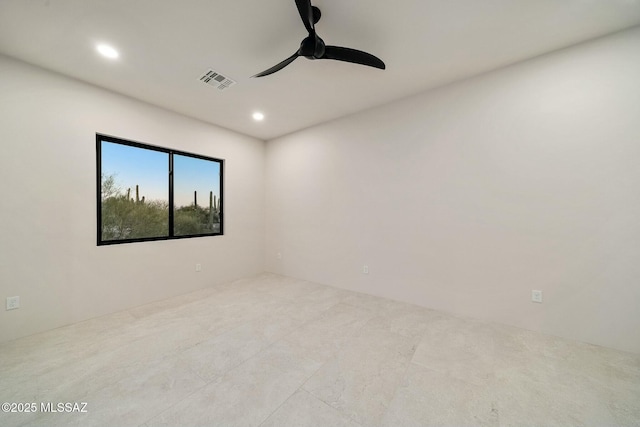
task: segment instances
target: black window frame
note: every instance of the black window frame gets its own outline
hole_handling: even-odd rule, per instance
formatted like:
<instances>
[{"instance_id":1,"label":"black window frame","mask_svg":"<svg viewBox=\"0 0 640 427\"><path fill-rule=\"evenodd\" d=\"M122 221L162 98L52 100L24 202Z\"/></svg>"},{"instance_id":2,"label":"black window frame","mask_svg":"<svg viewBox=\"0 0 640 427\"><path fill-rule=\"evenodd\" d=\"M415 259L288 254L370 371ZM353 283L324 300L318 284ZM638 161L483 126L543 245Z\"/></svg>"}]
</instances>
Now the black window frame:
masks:
<instances>
[{"instance_id":1,"label":"black window frame","mask_svg":"<svg viewBox=\"0 0 640 427\"><path fill-rule=\"evenodd\" d=\"M224 172L225 160L193 153L137 142L102 134L96 133L96 160L97 182L96 188L97 200L97 245L100 246L129 243L184 239L202 237L224 236ZM167 177L169 210L168 215L168 235L164 236L109 240L102 240L102 145L102 141L165 153L168 155L168 162ZM183 235L174 235L174 176L173 159L174 155L185 156L218 163L220 172L219 185L219 232Z\"/></svg>"}]
</instances>

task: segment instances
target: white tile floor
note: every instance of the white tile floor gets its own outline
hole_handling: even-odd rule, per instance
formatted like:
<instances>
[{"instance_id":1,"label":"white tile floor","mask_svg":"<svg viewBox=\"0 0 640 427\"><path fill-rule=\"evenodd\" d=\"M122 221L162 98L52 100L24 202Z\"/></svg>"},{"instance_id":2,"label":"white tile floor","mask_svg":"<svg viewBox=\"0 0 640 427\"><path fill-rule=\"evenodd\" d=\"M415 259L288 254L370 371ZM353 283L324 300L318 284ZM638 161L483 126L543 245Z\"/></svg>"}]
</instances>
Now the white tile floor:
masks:
<instances>
[{"instance_id":1,"label":"white tile floor","mask_svg":"<svg viewBox=\"0 0 640 427\"><path fill-rule=\"evenodd\" d=\"M270 274L265 274L17 340L0 346L0 402L37 402L37 413L0 413L0 426L433 426L640 426L640 356L489 323L466 320L422 308ZM86 413L43 413L41 402L87 402Z\"/></svg>"}]
</instances>

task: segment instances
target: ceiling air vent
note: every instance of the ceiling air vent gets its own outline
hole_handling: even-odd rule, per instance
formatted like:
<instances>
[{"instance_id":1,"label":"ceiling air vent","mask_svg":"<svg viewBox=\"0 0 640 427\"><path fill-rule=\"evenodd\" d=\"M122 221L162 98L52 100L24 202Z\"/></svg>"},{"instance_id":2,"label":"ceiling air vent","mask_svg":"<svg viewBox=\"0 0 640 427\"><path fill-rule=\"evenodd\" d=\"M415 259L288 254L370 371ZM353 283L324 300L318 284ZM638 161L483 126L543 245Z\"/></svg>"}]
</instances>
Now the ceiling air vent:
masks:
<instances>
[{"instance_id":1,"label":"ceiling air vent","mask_svg":"<svg viewBox=\"0 0 640 427\"><path fill-rule=\"evenodd\" d=\"M203 82L220 90L224 90L237 83L237 82L211 69L209 69L198 79Z\"/></svg>"}]
</instances>

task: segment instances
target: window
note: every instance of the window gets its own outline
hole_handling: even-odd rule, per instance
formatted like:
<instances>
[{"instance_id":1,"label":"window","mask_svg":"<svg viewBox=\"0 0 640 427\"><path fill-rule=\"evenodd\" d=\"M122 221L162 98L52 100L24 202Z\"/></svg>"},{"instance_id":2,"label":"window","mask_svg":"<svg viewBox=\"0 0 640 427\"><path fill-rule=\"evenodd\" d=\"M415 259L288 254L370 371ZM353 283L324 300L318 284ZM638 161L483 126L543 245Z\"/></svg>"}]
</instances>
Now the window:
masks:
<instances>
[{"instance_id":1,"label":"window","mask_svg":"<svg viewBox=\"0 0 640 427\"><path fill-rule=\"evenodd\" d=\"M223 160L132 142L97 134L96 139L97 161L97 241L98 245L218 235L223 235L223 201L222 196Z\"/></svg>"}]
</instances>

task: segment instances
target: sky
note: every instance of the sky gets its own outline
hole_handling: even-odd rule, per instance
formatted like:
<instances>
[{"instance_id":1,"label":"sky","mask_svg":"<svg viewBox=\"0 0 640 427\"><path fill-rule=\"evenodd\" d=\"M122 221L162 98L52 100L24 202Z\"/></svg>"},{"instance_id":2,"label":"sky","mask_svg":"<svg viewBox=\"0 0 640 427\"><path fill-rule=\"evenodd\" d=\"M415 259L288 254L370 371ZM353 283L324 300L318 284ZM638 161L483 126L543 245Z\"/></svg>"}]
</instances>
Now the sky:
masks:
<instances>
[{"instance_id":1,"label":"sky","mask_svg":"<svg viewBox=\"0 0 640 427\"><path fill-rule=\"evenodd\" d=\"M197 191L198 206L209 207L209 195L212 190L215 197L219 197L220 172L219 163L191 157L179 155L174 155L174 201L177 206L185 206L193 203L194 195L194 191Z\"/></svg>"},{"instance_id":2,"label":"sky","mask_svg":"<svg viewBox=\"0 0 640 427\"><path fill-rule=\"evenodd\" d=\"M144 196L146 200L162 200L168 202L168 169L169 155L162 152L102 141L101 147L102 173L106 175L114 175L116 183L124 194L131 187L131 197L135 199L135 185L139 185L140 199ZM209 192L213 191L215 196L219 197L219 163L210 161L176 154L174 158L174 201L177 206L187 206L193 203L194 197L193 192L197 190L199 206L209 207Z\"/></svg>"}]
</instances>

